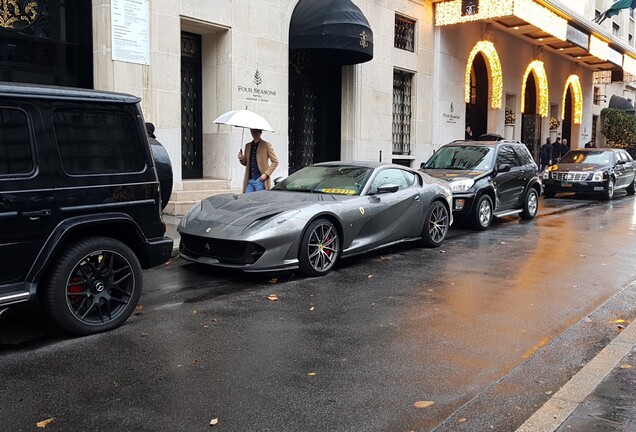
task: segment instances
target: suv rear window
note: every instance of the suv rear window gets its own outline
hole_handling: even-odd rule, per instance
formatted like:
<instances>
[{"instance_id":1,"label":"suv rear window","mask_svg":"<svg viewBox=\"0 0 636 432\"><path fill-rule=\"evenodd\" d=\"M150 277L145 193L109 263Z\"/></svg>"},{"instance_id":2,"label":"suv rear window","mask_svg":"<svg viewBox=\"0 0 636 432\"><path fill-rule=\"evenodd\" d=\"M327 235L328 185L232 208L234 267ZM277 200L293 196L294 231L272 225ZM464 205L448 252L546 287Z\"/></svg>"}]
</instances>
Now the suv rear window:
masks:
<instances>
[{"instance_id":1,"label":"suv rear window","mask_svg":"<svg viewBox=\"0 0 636 432\"><path fill-rule=\"evenodd\" d=\"M111 111L59 109L53 112L52 117L56 137L64 169L68 174L78 175L130 172L137 172L143 170L145 166L145 159L143 151L143 144L138 134L135 119L131 114L125 112Z\"/></svg>"},{"instance_id":2,"label":"suv rear window","mask_svg":"<svg viewBox=\"0 0 636 432\"><path fill-rule=\"evenodd\" d=\"M0 108L0 176L22 174L27 174L32 172L34 167L31 144L26 113L18 109L4 108Z\"/></svg>"}]
</instances>

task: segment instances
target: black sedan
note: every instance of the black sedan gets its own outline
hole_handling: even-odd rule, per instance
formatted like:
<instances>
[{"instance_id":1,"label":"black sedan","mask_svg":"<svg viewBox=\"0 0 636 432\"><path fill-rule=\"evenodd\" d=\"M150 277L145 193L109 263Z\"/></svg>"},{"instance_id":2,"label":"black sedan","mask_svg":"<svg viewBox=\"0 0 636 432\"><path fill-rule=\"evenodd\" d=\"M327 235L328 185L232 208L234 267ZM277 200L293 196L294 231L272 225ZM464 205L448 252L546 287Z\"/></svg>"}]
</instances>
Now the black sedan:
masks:
<instances>
[{"instance_id":1,"label":"black sedan","mask_svg":"<svg viewBox=\"0 0 636 432\"><path fill-rule=\"evenodd\" d=\"M450 189L447 183L402 166L369 162L328 162L302 168L269 190L239 195L226 194L209 197L193 207L183 218L178 228L181 237L180 255L187 260L219 267L232 268L248 271L284 270L298 268L308 276L320 276L330 272L339 258L359 254L404 241L418 241L427 248L440 246L452 222Z\"/></svg>"},{"instance_id":2,"label":"black sedan","mask_svg":"<svg viewBox=\"0 0 636 432\"><path fill-rule=\"evenodd\" d=\"M550 166L543 174L544 193L546 197L550 198L561 192L571 192L585 194L596 194L607 200L611 200L616 190L624 189L630 195L635 194L635 186L636 166L631 156L624 149L608 148L588 148L569 151L558 164Z\"/></svg>"}]
</instances>

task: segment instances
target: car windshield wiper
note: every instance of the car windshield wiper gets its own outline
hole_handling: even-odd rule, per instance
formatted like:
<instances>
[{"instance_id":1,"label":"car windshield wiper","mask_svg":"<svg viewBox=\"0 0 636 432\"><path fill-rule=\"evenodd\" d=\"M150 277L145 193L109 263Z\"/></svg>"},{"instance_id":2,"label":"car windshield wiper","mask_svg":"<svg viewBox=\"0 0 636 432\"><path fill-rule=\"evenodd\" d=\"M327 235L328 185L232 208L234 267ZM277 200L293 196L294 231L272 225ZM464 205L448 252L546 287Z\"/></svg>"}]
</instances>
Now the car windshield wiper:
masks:
<instances>
[{"instance_id":1,"label":"car windshield wiper","mask_svg":"<svg viewBox=\"0 0 636 432\"><path fill-rule=\"evenodd\" d=\"M285 191L296 192L303 192L315 193L319 192L314 189L304 188L295 188L293 189L284 189Z\"/></svg>"}]
</instances>

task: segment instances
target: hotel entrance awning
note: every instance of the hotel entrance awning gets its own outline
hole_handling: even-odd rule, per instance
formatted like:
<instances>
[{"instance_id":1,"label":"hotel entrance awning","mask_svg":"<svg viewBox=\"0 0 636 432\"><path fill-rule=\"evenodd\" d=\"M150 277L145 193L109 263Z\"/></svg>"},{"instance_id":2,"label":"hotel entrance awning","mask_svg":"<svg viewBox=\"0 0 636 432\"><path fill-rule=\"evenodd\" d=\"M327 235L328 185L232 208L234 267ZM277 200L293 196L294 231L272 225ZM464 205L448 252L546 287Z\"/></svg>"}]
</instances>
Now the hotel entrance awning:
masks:
<instances>
[{"instance_id":1,"label":"hotel entrance awning","mask_svg":"<svg viewBox=\"0 0 636 432\"><path fill-rule=\"evenodd\" d=\"M373 34L368 21L360 9L349 0L301 0L297 5L293 13L290 25L290 49L313 49L326 50L330 59L341 64L354 64L366 62L373 58Z\"/></svg>"}]
</instances>

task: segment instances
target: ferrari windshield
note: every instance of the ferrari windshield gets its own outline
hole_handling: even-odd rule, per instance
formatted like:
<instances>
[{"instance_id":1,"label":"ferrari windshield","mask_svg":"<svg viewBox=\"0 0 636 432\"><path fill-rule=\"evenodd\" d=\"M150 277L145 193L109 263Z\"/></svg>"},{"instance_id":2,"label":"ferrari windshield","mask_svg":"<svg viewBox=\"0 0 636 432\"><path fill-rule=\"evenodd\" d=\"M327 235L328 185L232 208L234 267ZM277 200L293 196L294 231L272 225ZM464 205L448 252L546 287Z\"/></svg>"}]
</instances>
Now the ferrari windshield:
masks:
<instances>
[{"instance_id":1,"label":"ferrari windshield","mask_svg":"<svg viewBox=\"0 0 636 432\"><path fill-rule=\"evenodd\" d=\"M486 171L492 168L494 149L493 147L470 145L449 145L441 148L427 161L423 168L428 169L442 169L461 170Z\"/></svg>"},{"instance_id":2,"label":"ferrari windshield","mask_svg":"<svg viewBox=\"0 0 636 432\"><path fill-rule=\"evenodd\" d=\"M613 159L613 155L611 151L570 151L561 159L560 163L587 164L609 164Z\"/></svg>"},{"instance_id":3,"label":"ferrari windshield","mask_svg":"<svg viewBox=\"0 0 636 432\"><path fill-rule=\"evenodd\" d=\"M272 188L273 190L294 191L331 194L352 195L359 195L370 176L373 171L372 168L353 166L318 166L305 167L294 173Z\"/></svg>"}]
</instances>

